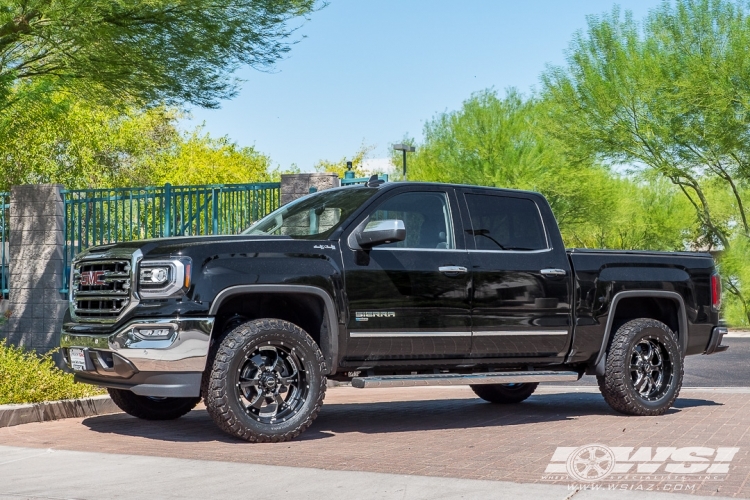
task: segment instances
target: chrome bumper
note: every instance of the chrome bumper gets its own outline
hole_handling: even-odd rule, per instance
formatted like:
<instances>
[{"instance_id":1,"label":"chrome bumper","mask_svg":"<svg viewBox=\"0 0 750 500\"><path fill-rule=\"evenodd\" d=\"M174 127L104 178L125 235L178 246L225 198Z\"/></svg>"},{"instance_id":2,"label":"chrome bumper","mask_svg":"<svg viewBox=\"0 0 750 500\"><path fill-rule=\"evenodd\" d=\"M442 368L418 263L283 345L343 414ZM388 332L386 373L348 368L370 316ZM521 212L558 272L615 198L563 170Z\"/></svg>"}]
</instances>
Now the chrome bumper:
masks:
<instances>
[{"instance_id":1,"label":"chrome bumper","mask_svg":"<svg viewBox=\"0 0 750 500\"><path fill-rule=\"evenodd\" d=\"M101 335L66 331L64 327L61 336L61 345L66 362L70 364L67 348L83 348L87 350L87 370L79 372L83 376L87 374L126 379L139 372L203 372L205 368L214 318L206 318L133 320L113 333ZM168 338L156 339L143 338L136 333L137 327L171 328L171 333Z\"/></svg>"}]
</instances>

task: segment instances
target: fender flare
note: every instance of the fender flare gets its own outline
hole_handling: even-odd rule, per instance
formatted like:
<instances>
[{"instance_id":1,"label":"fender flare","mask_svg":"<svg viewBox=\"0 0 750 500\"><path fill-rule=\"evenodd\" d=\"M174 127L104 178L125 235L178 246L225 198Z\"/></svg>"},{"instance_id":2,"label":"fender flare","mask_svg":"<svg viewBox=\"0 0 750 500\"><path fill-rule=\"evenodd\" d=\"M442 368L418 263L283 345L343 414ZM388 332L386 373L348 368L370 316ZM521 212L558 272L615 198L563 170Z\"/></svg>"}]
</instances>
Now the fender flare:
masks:
<instances>
[{"instance_id":1,"label":"fender flare","mask_svg":"<svg viewBox=\"0 0 750 500\"><path fill-rule=\"evenodd\" d=\"M321 299L324 305L327 327L321 330L320 347L323 352L328 368L328 374L334 374L337 370L339 358L339 349L338 342L339 328L335 306L331 296L323 289L307 285L291 285L279 284L277 285L243 285L231 286L220 291L216 296L209 310L209 315L214 316L218 313L222 303L229 298L236 295L253 294L267 294L271 293L278 294L291 293L311 295Z\"/></svg>"},{"instance_id":2,"label":"fender flare","mask_svg":"<svg viewBox=\"0 0 750 500\"><path fill-rule=\"evenodd\" d=\"M605 329L603 335L601 348L594 363L595 370L595 375L604 375L606 359L606 353L609 340L612 334L612 329L615 315L619 301L623 299L637 297L645 297L664 298L675 301L678 307L678 342L684 356L687 349L688 341L688 324L686 310L683 297L676 292L668 291L640 290L634 290L630 291L623 291L616 293L612 300Z\"/></svg>"}]
</instances>

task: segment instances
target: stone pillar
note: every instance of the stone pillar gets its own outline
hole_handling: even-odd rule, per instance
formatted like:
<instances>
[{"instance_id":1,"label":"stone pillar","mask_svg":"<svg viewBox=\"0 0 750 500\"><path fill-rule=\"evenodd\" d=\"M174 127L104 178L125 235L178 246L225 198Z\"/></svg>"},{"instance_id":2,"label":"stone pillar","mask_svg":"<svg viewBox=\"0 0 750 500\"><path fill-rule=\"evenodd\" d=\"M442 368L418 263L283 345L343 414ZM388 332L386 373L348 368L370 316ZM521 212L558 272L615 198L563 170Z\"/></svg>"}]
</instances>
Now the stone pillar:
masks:
<instances>
[{"instance_id":1,"label":"stone pillar","mask_svg":"<svg viewBox=\"0 0 750 500\"><path fill-rule=\"evenodd\" d=\"M300 174L285 174L281 175L281 182L280 191L281 197L280 204L284 205L310 193L310 188L313 187L320 191L340 186L340 181L337 173L302 173Z\"/></svg>"},{"instance_id":2,"label":"stone pillar","mask_svg":"<svg viewBox=\"0 0 750 500\"><path fill-rule=\"evenodd\" d=\"M39 353L44 353L58 346L62 319L68 305L66 298L58 291L62 288L63 260L63 203L61 192L62 186L54 184L13 186L11 190L9 229L9 298L7 307L12 312L9 320L0 330L0 336L12 344L35 350Z\"/></svg>"}]
</instances>

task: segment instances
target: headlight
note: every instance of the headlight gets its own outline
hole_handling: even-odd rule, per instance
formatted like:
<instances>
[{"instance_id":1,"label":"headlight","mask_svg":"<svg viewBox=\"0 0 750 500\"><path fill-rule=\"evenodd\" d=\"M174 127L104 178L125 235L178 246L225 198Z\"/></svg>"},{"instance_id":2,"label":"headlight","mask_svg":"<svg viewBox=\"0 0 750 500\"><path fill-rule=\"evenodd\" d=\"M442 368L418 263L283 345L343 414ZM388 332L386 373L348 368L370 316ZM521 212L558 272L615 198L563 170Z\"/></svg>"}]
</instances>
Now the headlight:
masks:
<instances>
[{"instance_id":1,"label":"headlight","mask_svg":"<svg viewBox=\"0 0 750 500\"><path fill-rule=\"evenodd\" d=\"M186 290L190 285L191 262L189 258L178 258L180 259L160 260L142 260L139 267L138 293L143 298L166 298Z\"/></svg>"},{"instance_id":2,"label":"headlight","mask_svg":"<svg viewBox=\"0 0 750 500\"><path fill-rule=\"evenodd\" d=\"M171 268L167 265L162 267L148 267L140 269L140 283L144 285L162 285L168 281Z\"/></svg>"}]
</instances>

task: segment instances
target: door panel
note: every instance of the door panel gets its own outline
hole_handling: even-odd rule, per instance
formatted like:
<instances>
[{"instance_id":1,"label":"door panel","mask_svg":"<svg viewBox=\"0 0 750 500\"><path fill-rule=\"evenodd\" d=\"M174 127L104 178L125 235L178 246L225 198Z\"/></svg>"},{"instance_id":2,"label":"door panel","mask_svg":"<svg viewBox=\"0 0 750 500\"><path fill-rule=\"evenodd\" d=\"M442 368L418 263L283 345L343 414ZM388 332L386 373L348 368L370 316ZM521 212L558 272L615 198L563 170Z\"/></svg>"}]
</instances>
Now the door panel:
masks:
<instances>
[{"instance_id":1,"label":"door panel","mask_svg":"<svg viewBox=\"0 0 750 500\"><path fill-rule=\"evenodd\" d=\"M408 193L398 192L379 203L358 225L374 220L391 219L404 220L407 234L405 241L376 247L370 250L343 247L345 284L349 311L347 358L373 360L434 358L468 356L471 346L471 327L470 323L468 255L462 243L457 244L455 227L461 228L460 222L453 219L457 200L452 190L432 189L416 192L411 188Z\"/></svg>"},{"instance_id":2,"label":"door panel","mask_svg":"<svg viewBox=\"0 0 750 500\"><path fill-rule=\"evenodd\" d=\"M570 267L564 249L552 249L537 205L533 199L527 198L468 191L464 195L468 212L467 233L474 245L469 251L474 283L472 309L472 357L546 356L562 356L567 348L571 330L571 286Z\"/></svg>"}]
</instances>

